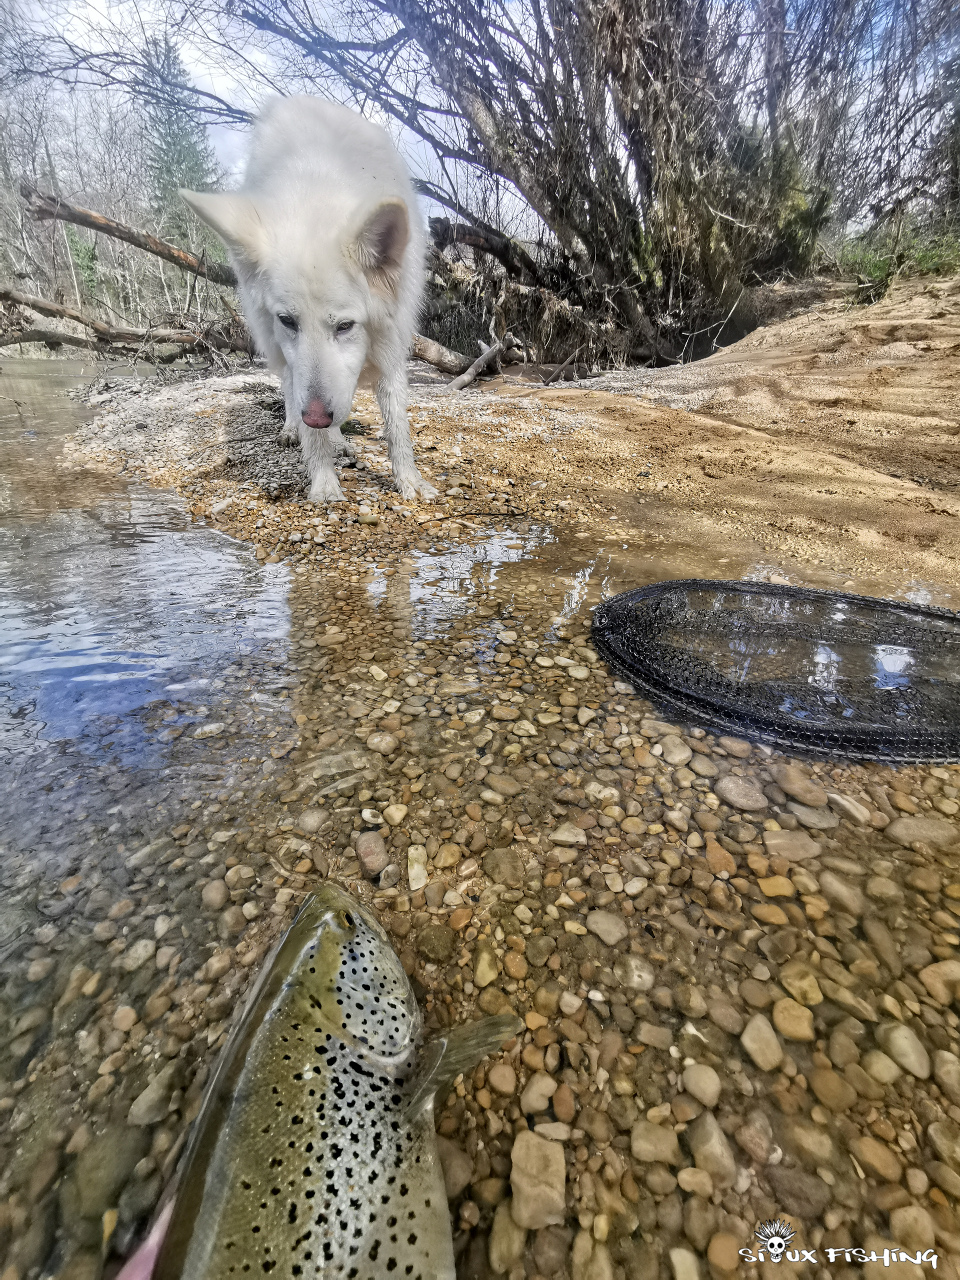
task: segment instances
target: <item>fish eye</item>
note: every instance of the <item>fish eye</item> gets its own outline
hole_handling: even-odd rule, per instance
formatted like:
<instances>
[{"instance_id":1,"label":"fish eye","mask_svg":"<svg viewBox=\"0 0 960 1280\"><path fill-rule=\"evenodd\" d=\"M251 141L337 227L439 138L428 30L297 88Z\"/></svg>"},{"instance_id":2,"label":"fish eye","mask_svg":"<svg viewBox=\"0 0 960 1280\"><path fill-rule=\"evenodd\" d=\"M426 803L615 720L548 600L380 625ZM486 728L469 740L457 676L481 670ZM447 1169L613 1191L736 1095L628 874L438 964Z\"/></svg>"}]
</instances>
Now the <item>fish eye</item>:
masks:
<instances>
[{"instance_id":1,"label":"fish eye","mask_svg":"<svg viewBox=\"0 0 960 1280\"><path fill-rule=\"evenodd\" d=\"M298 331L299 327L298 320L288 313L278 313L277 318L280 323L286 328L294 332Z\"/></svg>"},{"instance_id":2,"label":"fish eye","mask_svg":"<svg viewBox=\"0 0 960 1280\"><path fill-rule=\"evenodd\" d=\"M351 929L355 927L355 917L347 910L338 913L338 922L342 927Z\"/></svg>"},{"instance_id":3,"label":"fish eye","mask_svg":"<svg viewBox=\"0 0 960 1280\"><path fill-rule=\"evenodd\" d=\"M337 335L345 334L354 329L356 321L341 321L336 328Z\"/></svg>"}]
</instances>

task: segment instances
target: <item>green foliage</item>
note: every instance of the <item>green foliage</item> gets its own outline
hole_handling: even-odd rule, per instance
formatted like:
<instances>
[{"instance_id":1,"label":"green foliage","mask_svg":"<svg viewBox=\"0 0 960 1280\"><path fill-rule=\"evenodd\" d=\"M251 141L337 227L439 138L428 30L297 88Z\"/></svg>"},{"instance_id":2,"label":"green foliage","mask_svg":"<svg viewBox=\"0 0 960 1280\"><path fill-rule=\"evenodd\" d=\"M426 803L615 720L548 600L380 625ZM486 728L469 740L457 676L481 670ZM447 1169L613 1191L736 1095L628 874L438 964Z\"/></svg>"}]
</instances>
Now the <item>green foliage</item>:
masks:
<instances>
[{"instance_id":1,"label":"green foliage","mask_svg":"<svg viewBox=\"0 0 960 1280\"><path fill-rule=\"evenodd\" d=\"M99 282L99 268L95 241L88 241L71 225L63 223L69 249L83 293L89 297L95 295Z\"/></svg>"},{"instance_id":2,"label":"green foliage","mask_svg":"<svg viewBox=\"0 0 960 1280\"><path fill-rule=\"evenodd\" d=\"M205 190L216 185L223 177L205 127L188 107L192 100L188 78L178 51L167 36L148 40L146 56L155 93L148 95L145 105L146 131L145 167L149 184L150 202L161 235L172 242L211 254L220 259L219 242L201 226L179 196L178 189Z\"/></svg>"},{"instance_id":3,"label":"green foliage","mask_svg":"<svg viewBox=\"0 0 960 1280\"><path fill-rule=\"evenodd\" d=\"M836 258L843 274L857 277L865 282L878 285L889 282L893 276L951 275L960 273L960 224L940 221L934 223L917 221L908 223L898 228L887 223L845 240Z\"/></svg>"}]
</instances>

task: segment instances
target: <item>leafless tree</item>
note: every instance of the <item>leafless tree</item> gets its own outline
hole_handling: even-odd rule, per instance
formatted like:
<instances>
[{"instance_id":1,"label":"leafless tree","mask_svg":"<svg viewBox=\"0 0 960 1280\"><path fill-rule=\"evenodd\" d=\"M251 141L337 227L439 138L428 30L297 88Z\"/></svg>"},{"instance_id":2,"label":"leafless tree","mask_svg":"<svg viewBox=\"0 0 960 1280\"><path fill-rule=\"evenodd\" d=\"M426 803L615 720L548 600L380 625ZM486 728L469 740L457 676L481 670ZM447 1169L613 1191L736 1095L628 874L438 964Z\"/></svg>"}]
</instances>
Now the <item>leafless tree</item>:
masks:
<instances>
[{"instance_id":1,"label":"leafless tree","mask_svg":"<svg viewBox=\"0 0 960 1280\"><path fill-rule=\"evenodd\" d=\"M131 17L81 40L36 31L19 42L12 62L61 81L122 89L154 101L173 95L208 120L243 122L269 90L325 92L392 123L422 156L422 189L456 218L440 235L450 244L470 244L498 264L500 284L485 291L485 311L518 333L517 301L552 320L563 308L569 349L616 329L623 359L677 353L692 322L726 316L745 285L780 270L805 271L828 218L849 223L935 196L943 185L943 157L956 156L959 9L951 0L526 0L166 0L165 21L233 73L242 96L160 80L146 53L140 14L120 4L114 12ZM518 225L537 246L515 246Z\"/></svg>"}]
</instances>

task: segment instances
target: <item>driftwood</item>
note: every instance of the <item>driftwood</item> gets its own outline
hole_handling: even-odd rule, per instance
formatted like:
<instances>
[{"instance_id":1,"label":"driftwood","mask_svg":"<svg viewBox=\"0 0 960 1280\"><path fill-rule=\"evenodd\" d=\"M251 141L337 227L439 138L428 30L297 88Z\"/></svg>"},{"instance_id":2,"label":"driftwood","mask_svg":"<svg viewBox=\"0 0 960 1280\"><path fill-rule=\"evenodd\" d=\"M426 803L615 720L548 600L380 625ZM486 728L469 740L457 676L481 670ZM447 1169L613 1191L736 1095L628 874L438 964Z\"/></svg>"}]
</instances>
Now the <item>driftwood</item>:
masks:
<instances>
[{"instance_id":1,"label":"driftwood","mask_svg":"<svg viewBox=\"0 0 960 1280\"><path fill-rule=\"evenodd\" d=\"M75 339L70 335L49 331L27 330L7 334L0 341L0 345L11 345L22 342L39 341L81 346L137 346L167 344L189 347L212 348L222 351L237 351L250 352L249 335L244 330L238 335L232 335L212 326L202 329L173 329L157 328L141 329L113 326L72 308L0 286L0 300L24 307L39 314L71 321L90 329L98 341ZM43 336L30 337L32 332Z\"/></svg>"},{"instance_id":2,"label":"driftwood","mask_svg":"<svg viewBox=\"0 0 960 1280\"><path fill-rule=\"evenodd\" d=\"M232 287L237 283L235 274L229 265L207 261L173 245L95 212L74 205L54 195L42 193L27 184L23 184L20 191L33 217L39 221L58 220L72 223L125 242L152 254L194 274L204 276L216 284Z\"/></svg>"},{"instance_id":3,"label":"driftwood","mask_svg":"<svg viewBox=\"0 0 960 1280\"><path fill-rule=\"evenodd\" d=\"M443 373L452 374L462 374L469 368L471 363L468 357L453 351L420 334L414 333L411 355L435 367Z\"/></svg>"},{"instance_id":4,"label":"driftwood","mask_svg":"<svg viewBox=\"0 0 960 1280\"><path fill-rule=\"evenodd\" d=\"M460 376L450 382L444 390L446 394L454 394L471 384L482 370L504 350L505 344L501 340L488 347Z\"/></svg>"},{"instance_id":5,"label":"driftwood","mask_svg":"<svg viewBox=\"0 0 960 1280\"><path fill-rule=\"evenodd\" d=\"M43 343L52 349L64 345L91 350L102 349L103 344L94 338L62 333L55 330L45 330L33 328L19 331L0 334L0 348L25 343Z\"/></svg>"},{"instance_id":6,"label":"driftwood","mask_svg":"<svg viewBox=\"0 0 960 1280\"><path fill-rule=\"evenodd\" d=\"M94 212L72 204L54 195L43 193L24 183L20 192L36 220L59 220L76 224L125 242L172 263L184 270L208 279L213 283L227 287L235 287L238 282L231 266L202 259L178 247ZM469 358L417 333L413 335L412 355L448 374L461 374L470 367ZM154 338L153 341L176 342L175 338ZM249 338L246 346L238 349L252 350Z\"/></svg>"},{"instance_id":7,"label":"driftwood","mask_svg":"<svg viewBox=\"0 0 960 1280\"><path fill-rule=\"evenodd\" d=\"M520 278L525 275L541 287L548 287L536 263L520 244L487 225L469 225L453 223L449 218L432 217L428 220L431 236L437 249L442 250L452 244L461 244L478 251L488 253L499 261L511 277Z\"/></svg>"},{"instance_id":8,"label":"driftwood","mask_svg":"<svg viewBox=\"0 0 960 1280\"><path fill-rule=\"evenodd\" d=\"M573 364L581 348L578 348L559 366L544 380L543 385L549 385L559 380L564 371Z\"/></svg>"}]
</instances>

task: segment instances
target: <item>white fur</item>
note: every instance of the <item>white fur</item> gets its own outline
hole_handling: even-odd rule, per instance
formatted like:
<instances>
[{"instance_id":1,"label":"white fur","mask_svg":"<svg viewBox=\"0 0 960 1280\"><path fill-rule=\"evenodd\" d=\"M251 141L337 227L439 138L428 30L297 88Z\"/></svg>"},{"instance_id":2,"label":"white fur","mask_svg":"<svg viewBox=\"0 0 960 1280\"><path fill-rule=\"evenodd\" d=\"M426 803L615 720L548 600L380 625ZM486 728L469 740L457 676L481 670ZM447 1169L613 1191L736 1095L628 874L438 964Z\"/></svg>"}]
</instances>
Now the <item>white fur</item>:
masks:
<instances>
[{"instance_id":1,"label":"white fur","mask_svg":"<svg viewBox=\"0 0 960 1280\"><path fill-rule=\"evenodd\" d=\"M333 465L338 454L350 451L338 428L349 416L358 383L375 386L395 481L404 498L436 496L416 468L407 419L407 357L420 303L424 276L424 233L409 173L385 131L348 108L310 96L274 99L257 122L243 185L238 193L208 194L181 192L185 200L223 238L238 277L244 311L256 345L282 382L286 410L285 441L300 440L310 477L310 501L327 502L344 499ZM330 428L313 428L302 422L302 414L319 399L333 418ZM279 315L294 317L300 326L296 333L280 323ZM337 327L350 321L354 327L347 333Z\"/></svg>"}]
</instances>

